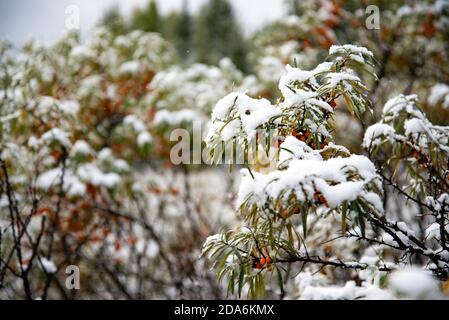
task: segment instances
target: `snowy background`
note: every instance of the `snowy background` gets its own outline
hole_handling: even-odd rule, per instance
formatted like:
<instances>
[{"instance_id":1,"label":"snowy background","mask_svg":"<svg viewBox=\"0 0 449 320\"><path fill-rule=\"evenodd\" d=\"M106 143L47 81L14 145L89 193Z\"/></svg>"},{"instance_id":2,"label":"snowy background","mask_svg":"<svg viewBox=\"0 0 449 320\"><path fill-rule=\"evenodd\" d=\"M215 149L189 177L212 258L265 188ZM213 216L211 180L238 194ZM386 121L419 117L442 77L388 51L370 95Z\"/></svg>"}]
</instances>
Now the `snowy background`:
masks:
<instances>
[{"instance_id":1,"label":"snowy background","mask_svg":"<svg viewBox=\"0 0 449 320\"><path fill-rule=\"evenodd\" d=\"M379 28L368 29L366 8L358 1L286 0L232 0L86 1L0 1L0 299L197 299L254 298L293 299L437 299L449 297L449 15L449 0L385 2L373 0L379 14ZM246 162L211 165L204 160L222 160L224 142L246 151ZM81 32L67 32L65 8L71 4L80 7ZM80 267L80 291L67 286L66 266ZM204 151L202 165L175 162L191 151ZM177 142L178 132L198 140ZM193 122L200 124L204 140L196 133Z\"/></svg>"}]
</instances>

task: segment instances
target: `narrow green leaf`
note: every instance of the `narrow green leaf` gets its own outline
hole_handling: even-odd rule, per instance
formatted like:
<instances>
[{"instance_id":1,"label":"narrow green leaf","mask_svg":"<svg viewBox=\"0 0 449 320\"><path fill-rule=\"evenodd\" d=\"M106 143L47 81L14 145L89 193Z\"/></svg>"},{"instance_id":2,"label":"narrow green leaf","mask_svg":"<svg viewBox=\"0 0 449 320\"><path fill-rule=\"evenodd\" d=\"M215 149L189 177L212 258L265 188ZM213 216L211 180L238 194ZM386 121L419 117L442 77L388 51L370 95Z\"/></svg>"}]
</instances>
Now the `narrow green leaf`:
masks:
<instances>
[{"instance_id":1,"label":"narrow green leaf","mask_svg":"<svg viewBox=\"0 0 449 320\"><path fill-rule=\"evenodd\" d=\"M238 297L240 298L244 283L245 272L245 268L246 267L242 266L240 267L240 271L238 283Z\"/></svg>"},{"instance_id":2,"label":"narrow green leaf","mask_svg":"<svg viewBox=\"0 0 449 320\"><path fill-rule=\"evenodd\" d=\"M307 211L304 204L303 206L302 204L301 209L301 217L303 229L304 238L306 238L307 232Z\"/></svg>"},{"instance_id":3,"label":"narrow green leaf","mask_svg":"<svg viewBox=\"0 0 449 320\"><path fill-rule=\"evenodd\" d=\"M365 222L363 216L362 211L360 207L356 201L353 201L351 204L351 210L354 210L357 214L357 221L361 230L362 236L363 237L365 237Z\"/></svg>"},{"instance_id":4,"label":"narrow green leaf","mask_svg":"<svg viewBox=\"0 0 449 320\"><path fill-rule=\"evenodd\" d=\"M318 139L318 134L313 134L313 137L315 145L315 149L319 150L320 148L321 150L320 146L319 137Z\"/></svg>"},{"instance_id":5,"label":"narrow green leaf","mask_svg":"<svg viewBox=\"0 0 449 320\"><path fill-rule=\"evenodd\" d=\"M352 116L353 114L354 116L354 107L353 103L351 99L347 94L343 93L343 97L347 105L348 109Z\"/></svg>"}]
</instances>

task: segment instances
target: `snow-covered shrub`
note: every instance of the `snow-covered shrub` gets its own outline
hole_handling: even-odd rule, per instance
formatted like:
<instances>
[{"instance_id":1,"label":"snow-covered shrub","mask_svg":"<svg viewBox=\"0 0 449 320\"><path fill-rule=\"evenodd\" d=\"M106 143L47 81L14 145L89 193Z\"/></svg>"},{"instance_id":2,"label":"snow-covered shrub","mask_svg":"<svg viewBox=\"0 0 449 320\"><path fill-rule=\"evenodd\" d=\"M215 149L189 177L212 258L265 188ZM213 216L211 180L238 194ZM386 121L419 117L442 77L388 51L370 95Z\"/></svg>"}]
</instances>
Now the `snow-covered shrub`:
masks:
<instances>
[{"instance_id":1,"label":"snow-covered shrub","mask_svg":"<svg viewBox=\"0 0 449 320\"><path fill-rule=\"evenodd\" d=\"M173 129L182 128L192 131L192 123L196 121L205 126L211 111L216 102L224 95L234 89L239 90L250 90L252 94L258 94L257 82L254 76L244 76L228 58L221 60L218 66L210 66L198 63L187 67L182 67L178 65L173 66L156 74L149 86L150 91L144 100L151 106L151 121L153 130L165 139L159 141L159 146L168 148L170 145L169 136Z\"/></svg>"},{"instance_id":2,"label":"snow-covered shrub","mask_svg":"<svg viewBox=\"0 0 449 320\"><path fill-rule=\"evenodd\" d=\"M378 60L375 70L379 77L378 82L369 77L361 77L365 84L372 89L373 110L376 116L388 99L399 93L417 93L424 102L429 96L429 104L435 103L444 107L444 85L449 81L445 66L449 58L449 41L447 13L449 9L447 1L441 0L432 0L396 3L371 0L370 4L378 7L380 11L380 29L367 30L366 22L371 21L372 14L367 12L365 7L359 7L348 1L325 1L317 0L297 1L293 0L292 14L264 27L254 35L253 42L257 49L252 54L252 59L255 66L254 71L265 87L263 96L273 101L279 96L275 88L278 80L283 73L285 63L307 70L312 68L325 58L331 45L349 43L370 48ZM366 114L363 118L363 122L355 121L346 108L337 108L335 140L357 152L362 152L360 144L364 131L376 119ZM424 106L431 121L442 125L449 115L447 110L443 112L438 108ZM353 131L351 135L346 134L346 129L350 127Z\"/></svg>"},{"instance_id":3,"label":"snow-covered shrub","mask_svg":"<svg viewBox=\"0 0 449 320\"><path fill-rule=\"evenodd\" d=\"M216 229L215 222L227 224L233 219L223 197L232 180L217 173L198 173L193 177L182 170L162 172L152 169L151 165L162 157L155 147L158 137L148 96L152 94L150 84L154 76L175 62L174 48L159 35L137 31L115 38L104 29L96 29L82 42L76 34L69 34L49 47L30 42L18 55L0 45L0 136L0 298L163 298L222 297L205 263L197 258L206 235ZM77 264L81 273L81 290L69 291L64 286L66 265ZM204 191L197 183L219 179L222 187ZM192 100L189 107L194 111L199 100ZM205 217L202 212L213 212Z\"/></svg>"},{"instance_id":4,"label":"snow-covered shrub","mask_svg":"<svg viewBox=\"0 0 449 320\"><path fill-rule=\"evenodd\" d=\"M389 100L384 106L380 122L369 127L366 131L363 144L372 158L376 157L380 173L386 183L395 191L420 208L421 212L426 212L425 216L420 223L420 236L413 228L413 221L401 221L389 227L397 230L402 236L391 238L392 234L386 235L385 239L393 248L402 249L411 254L421 255L427 258L427 267L443 278L448 277L449 259L448 246L449 226L447 220L447 215L449 208L448 194L449 186L447 178L449 171L449 127L433 125L419 107L417 97L413 95L406 96L400 95Z\"/></svg>"},{"instance_id":5,"label":"snow-covered shrub","mask_svg":"<svg viewBox=\"0 0 449 320\"><path fill-rule=\"evenodd\" d=\"M361 70L372 68L372 54L367 49L348 45L330 48L331 61L322 63L310 71L287 66L287 73L279 80L279 88L283 96L283 101L275 105L264 99L253 99L242 93L232 93L218 102L212 114L213 125L206 141L213 153L222 142L231 142L242 145L246 151L251 139L264 140L263 131L275 130L280 152L276 168L270 172L253 172L250 167L244 170L238 198L238 206L245 223L242 228L210 238L204 246L204 253L213 256L219 256L221 260L234 263L219 263L220 278L225 275L229 278L231 292L241 293L244 284L248 284L252 296L264 289L262 285L264 274L273 272L282 273L281 264L290 261L307 261L305 239L308 233L309 217L316 216L324 219L338 217L343 232L348 228L358 228L364 235L366 215L382 216L383 210L381 200L382 193L381 182L374 166L368 158L351 154L346 148L334 144L332 140L332 121L336 100L341 97L355 116L360 117L370 106L366 96L367 89L354 70L354 60L363 63ZM362 267L357 262L351 267Z\"/></svg>"},{"instance_id":6,"label":"snow-covered shrub","mask_svg":"<svg viewBox=\"0 0 449 320\"><path fill-rule=\"evenodd\" d=\"M415 96L400 96L389 101L385 106L381 122L367 129L364 142L370 157L381 149L388 157L382 161L386 164L411 157L416 160L405 166L411 178L410 193L400 190L407 199L415 200L423 210L429 209L436 227L430 224L426 238L419 236L403 221L390 220L397 217L384 211L384 184L393 182L367 156L351 154L349 150L333 142L333 110L339 105L344 105L354 117L360 119L372 109L367 94L368 90L358 72L366 71L376 77L372 72L374 56L367 48L352 45L330 46L328 60L309 71L289 66L279 82L282 99L274 105L265 99L254 99L243 93L232 93L219 100L212 113L212 126L206 140L213 155L223 143L238 145L247 152L252 140L260 148L278 148L278 153L267 153L271 161L270 166L261 167L247 161L238 193L237 206L242 222L234 228L209 237L203 248L203 255L215 260L219 279L226 279L229 293L244 294L254 297L266 295L266 287L273 289L274 278L278 280L279 294L284 297L287 274L307 268L324 273L324 282L329 286L328 277L335 279L339 273L324 271L334 267L359 272L358 276L371 278L363 288L350 281L342 287L327 287L320 290L305 286L302 298L353 298L374 296L385 297L381 292L386 284L369 282L374 278L400 267L412 255L427 260L426 268L443 279L447 279L448 262L447 211L447 152L449 135L446 127L432 125L415 105ZM403 281L393 276L391 286L399 291L390 297L408 296L418 298L422 293L401 293ZM433 288L426 297L439 296L438 285L428 285ZM270 145L260 143L274 133L275 143ZM435 167L434 171L420 175L422 168L429 170ZM389 150L382 147L387 143L393 144ZM413 199L419 193L422 200Z\"/></svg>"},{"instance_id":7,"label":"snow-covered shrub","mask_svg":"<svg viewBox=\"0 0 449 320\"><path fill-rule=\"evenodd\" d=\"M179 64L173 47L158 34L137 31L117 37L103 28L94 29L83 41L73 32L48 47L32 41L19 51L0 41L0 259L0 298L225 298L226 287L217 284L206 259L198 259L204 239L211 234L203 249L219 269L219 279L227 278L228 294L309 299L439 298L448 288L447 150L449 31L446 0L399 3L392 1L369 1L381 9L381 30L366 30L367 12L353 1L300 0L292 14L266 26L251 37L253 75L243 74L226 58L217 65ZM233 168L243 163L242 174L216 169L177 167L169 162L170 134L174 128L191 128L191 120L210 121L206 140L211 158L224 159ZM64 266L78 264L82 274L81 291L64 290ZM221 226L227 230L214 236ZM232 213L235 201L239 214Z\"/></svg>"}]
</instances>

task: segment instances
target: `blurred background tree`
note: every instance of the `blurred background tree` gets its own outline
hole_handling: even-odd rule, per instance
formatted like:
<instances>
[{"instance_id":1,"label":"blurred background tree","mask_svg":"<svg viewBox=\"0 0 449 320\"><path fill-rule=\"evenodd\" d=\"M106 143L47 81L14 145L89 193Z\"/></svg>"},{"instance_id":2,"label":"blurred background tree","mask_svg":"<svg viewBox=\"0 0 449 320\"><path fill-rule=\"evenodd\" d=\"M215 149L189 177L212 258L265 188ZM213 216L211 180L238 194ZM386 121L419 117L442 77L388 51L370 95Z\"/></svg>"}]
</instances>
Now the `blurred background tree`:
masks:
<instances>
[{"instance_id":1,"label":"blurred background tree","mask_svg":"<svg viewBox=\"0 0 449 320\"><path fill-rule=\"evenodd\" d=\"M106 11L101 19L99 24L105 26L109 27L108 28L114 36L117 36L126 33L128 28L127 26L124 18L120 12L118 6L113 6Z\"/></svg>"},{"instance_id":2,"label":"blurred background tree","mask_svg":"<svg viewBox=\"0 0 449 320\"><path fill-rule=\"evenodd\" d=\"M235 17L232 7L227 0L209 0L200 10L194 21L194 45L196 59L200 62L208 64L216 64L222 57L229 57L235 63L237 67L243 71L248 71L249 68L247 59L248 45L241 29Z\"/></svg>"},{"instance_id":3,"label":"blurred background tree","mask_svg":"<svg viewBox=\"0 0 449 320\"><path fill-rule=\"evenodd\" d=\"M150 32L161 32L163 24L161 20L163 19L159 14L158 6L156 0L151 0L146 7L141 9L139 8L135 9L131 17L130 25L130 29L135 30L140 30Z\"/></svg>"},{"instance_id":4,"label":"blurred background tree","mask_svg":"<svg viewBox=\"0 0 449 320\"><path fill-rule=\"evenodd\" d=\"M180 13L175 11L168 14L164 19L164 27L162 31L165 37L170 40L176 47L180 56L185 65L193 60L192 54L192 17L189 11L188 2L187 0L183 0L182 9Z\"/></svg>"},{"instance_id":5,"label":"blurred background tree","mask_svg":"<svg viewBox=\"0 0 449 320\"><path fill-rule=\"evenodd\" d=\"M186 64L197 62L213 65L217 64L223 57L229 57L240 70L247 73L251 69L248 60L249 42L245 36L236 18L232 7L228 0L210 0L203 5L195 16L189 12L188 0L183 0L181 11L174 11L164 15L160 14L156 0L152 0L143 8L135 9L126 24L125 18L121 15L117 7L113 7L104 14L100 24L109 28L114 35L118 35L134 30L138 30L161 33L165 38L175 45L182 61Z\"/></svg>"}]
</instances>

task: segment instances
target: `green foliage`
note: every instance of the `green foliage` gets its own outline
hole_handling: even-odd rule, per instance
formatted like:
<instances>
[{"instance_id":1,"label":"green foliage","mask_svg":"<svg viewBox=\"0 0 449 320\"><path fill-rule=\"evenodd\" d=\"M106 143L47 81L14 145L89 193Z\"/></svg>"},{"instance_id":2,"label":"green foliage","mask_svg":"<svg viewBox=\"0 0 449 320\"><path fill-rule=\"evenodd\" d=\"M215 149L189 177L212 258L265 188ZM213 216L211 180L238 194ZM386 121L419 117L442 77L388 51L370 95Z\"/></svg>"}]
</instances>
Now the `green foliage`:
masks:
<instances>
[{"instance_id":1,"label":"green foliage","mask_svg":"<svg viewBox=\"0 0 449 320\"><path fill-rule=\"evenodd\" d=\"M126 33L127 29L126 23L124 19L119 10L119 6L115 6L110 8L103 14L103 16L100 21L100 25L106 26L111 32L114 36L117 36Z\"/></svg>"},{"instance_id":2,"label":"green foliage","mask_svg":"<svg viewBox=\"0 0 449 320\"><path fill-rule=\"evenodd\" d=\"M117 36L131 30L138 30L161 33L164 37L175 45L184 63L199 62L212 65L216 65L223 58L229 57L241 71L248 72L250 68L247 57L249 45L237 21L231 5L227 0L209 0L194 17L189 13L188 2L183 0L181 12L174 11L166 15L160 15L156 1L152 0L142 9L135 9L128 24L120 14L116 6L108 10L102 19L101 24L107 27Z\"/></svg>"},{"instance_id":3,"label":"green foliage","mask_svg":"<svg viewBox=\"0 0 449 320\"><path fill-rule=\"evenodd\" d=\"M336 101L340 99L354 116L359 119L372 108L367 96L368 89L353 70L366 71L373 74L374 60L371 53L365 48L346 45L331 47L328 60L310 71L290 67L278 83L284 99L271 109L264 98L257 100L238 95L232 100L231 94L220 101L213 113L213 120L217 133L207 142L214 152L227 126L237 128L236 120L241 122L244 129L232 134L234 143L241 143L247 148L251 135L247 130L251 120L251 112L242 112L252 106L260 104L259 108L266 108L266 112L272 112L273 108L281 112L260 125L259 137L263 135L263 130L277 130L281 151L276 170L266 173L247 171L244 175L239 193L239 212L244 224L243 228L222 233L208 239L204 247L204 254L217 261L218 278L229 280L228 291L241 296L243 286L251 298L260 297L264 294L265 280L274 277L282 284L283 274L282 263L304 260L305 240L311 232L309 217L320 221L333 217L340 221L342 233L349 229L356 230L364 238L367 232L367 222L371 216L378 218L384 213L379 203L382 192L380 180L371 162L365 157L351 155L345 148L332 143L332 117ZM343 193L337 200L333 199L333 193ZM320 241L327 241L324 234ZM226 102L231 105L225 110ZM297 230L298 226L302 232L302 236ZM325 170L331 168L332 174Z\"/></svg>"},{"instance_id":4,"label":"green foliage","mask_svg":"<svg viewBox=\"0 0 449 320\"><path fill-rule=\"evenodd\" d=\"M420 106L416 95L401 95L389 100L384 108L380 122L368 128L365 134L364 145L372 157L378 157L380 164L381 170L389 170L393 172L406 171L411 180L408 188L412 196L417 195L423 200L428 196L438 197L444 191L448 191L447 175L449 160L449 127L433 125L428 119ZM380 157L384 149L394 156L384 159Z\"/></svg>"},{"instance_id":5,"label":"green foliage","mask_svg":"<svg viewBox=\"0 0 449 320\"><path fill-rule=\"evenodd\" d=\"M196 59L200 62L208 64L217 64L220 59L224 57L228 57L243 71L248 71L249 68L247 60L247 45L242 31L236 19L231 4L226 0L209 0L200 10L195 19L193 37Z\"/></svg>"},{"instance_id":6,"label":"green foliage","mask_svg":"<svg viewBox=\"0 0 449 320\"><path fill-rule=\"evenodd\" d=\"M184 62L188 61L189 62L193 60L192 49L192 18L188 10L187 0L183 0L183 6L181 12L172 12L167 15L164 19L164 24L162 32L164 36L165 36L172 41L178 50L178 52L183 61Z\"/></svg>"},{"instance_id":7,"label":"green foliage","mask_svg":"<svg viewBox=\"0 0 449 320\"><path fill-rule=\"evenodd\" d=\"M145 8L141 9L135 9L131 18L130 28L133 30L135 29L150 32L159 32L162 30L162 26L163 22L159 13L159 12L156 0L151 0Z\"/></svg>"}]
</instances>

